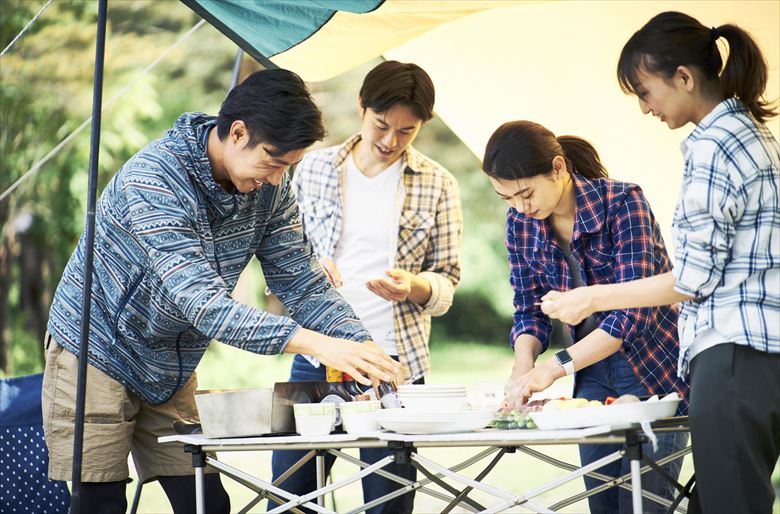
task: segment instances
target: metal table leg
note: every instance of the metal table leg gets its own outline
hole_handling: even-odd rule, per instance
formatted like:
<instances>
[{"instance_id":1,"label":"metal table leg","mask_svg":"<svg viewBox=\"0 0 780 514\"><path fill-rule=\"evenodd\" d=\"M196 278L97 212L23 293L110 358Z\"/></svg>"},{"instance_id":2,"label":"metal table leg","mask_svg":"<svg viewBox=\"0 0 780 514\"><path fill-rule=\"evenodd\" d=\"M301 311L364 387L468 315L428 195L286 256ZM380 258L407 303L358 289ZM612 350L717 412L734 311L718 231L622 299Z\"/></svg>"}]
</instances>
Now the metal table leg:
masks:
<instances>
[{"instance_id":1,"label":"metal table leg","mask_svg":"<svg viewBox=\"0 0 780 514\"><path fill-rule=\"evenodd\" d=\"M633 429L626 431L626 438L627 454L630 460L633 510L634 514L643 514L642 488L641 481L642 445L645 436L638 433L638 430Z\"/></svg>"},{"instance_id":2,"label":"metal table leg","mask_svg":"<svg viewBox=\"0 0 780 514\"><path fill-rule=\"evenodd\" d=\"M195 483L196 505L196 514L206 514L205 503L204 476L204 470L206 462L206 456L199 446L192 445L185 445L185 451L192 453L192 463L195 470Z\"/></svg>"},{"instance_id":3,"label":"metal table leg","mask_svg":"<svg viewBox=\"0 0 780 514\"><path fill-rule=\"evenodd\" d=\"M316 467L317 489L319 490L325 486L325 453L321 451L318 451L316 457ZM317 497L317 504L324 507L325 501L325 496L323 495Z\"/></svg>"}]
</instances>

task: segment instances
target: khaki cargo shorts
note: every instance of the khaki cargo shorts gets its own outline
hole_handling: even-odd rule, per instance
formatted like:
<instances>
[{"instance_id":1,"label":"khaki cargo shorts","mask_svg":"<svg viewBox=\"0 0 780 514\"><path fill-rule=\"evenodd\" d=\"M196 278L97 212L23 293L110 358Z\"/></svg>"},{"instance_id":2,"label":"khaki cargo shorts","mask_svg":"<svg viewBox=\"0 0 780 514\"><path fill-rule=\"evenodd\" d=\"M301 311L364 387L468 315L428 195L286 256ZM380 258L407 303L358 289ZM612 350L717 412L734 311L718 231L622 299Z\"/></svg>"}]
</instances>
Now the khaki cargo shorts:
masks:
<instances>
[{"instance_id":1,"label":"khaki cargo shorts","mask_svg":"<svg viewBox=\"0 0 780 514\"><path fill-rule=\"evenodd\" d=\"M158 444L157 437L174 434L172 424L175 419L199 420L194 398L197 381L195 373L169 402L159 405L150 405L128 390L124 386L90 364L87 371L87 386L81 479L85 482L111 482L125 480L129 477L128 454L132 452L134 465L142 483L160 476L190 475L194 473L190 454L185 453L181 444ZM46 341L46 359L42 393L43 429L49 452L49 479L71 481L78 358L58 344L47 334Z\"/></svg>"}]
</instances>

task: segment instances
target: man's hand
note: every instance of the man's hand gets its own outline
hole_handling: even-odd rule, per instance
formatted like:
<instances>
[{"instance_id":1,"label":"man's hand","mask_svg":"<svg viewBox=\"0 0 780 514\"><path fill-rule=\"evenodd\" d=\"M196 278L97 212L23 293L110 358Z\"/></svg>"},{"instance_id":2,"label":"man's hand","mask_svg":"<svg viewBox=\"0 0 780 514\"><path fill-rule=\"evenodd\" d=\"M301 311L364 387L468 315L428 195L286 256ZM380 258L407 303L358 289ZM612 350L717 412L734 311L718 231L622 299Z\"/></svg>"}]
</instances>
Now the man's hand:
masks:
<instances>
[{"instance_id":1,"label":"man's hand","mask_svg":"<svg viewBox=\"0 0 780 514\"><path fill-rule=\"evenodd\" d=\"M387 279L383 278L378 278L370 280L366 283L367 288L375 294L386 300L397 302L405 301L411 292L413 275L410 272L397 268L386 271Z\"/></svg>"},{"instance_id":2,"label":"man's hand","mask_svg":"<svg viewBox=\"0 0 780 514\"><path fill-rule=\"evenodd\" d=\"M382 348L372 341L366 341L362 343L340 339L333 339L327 344L323 345L315 356L324 364L332 368L340 370L350 375L363 385L371 385L372 378L387 381L394 381L402 371L401 365L386 354Z\"/></svg>"},{"instance_id":3,"label":"man's hand","mask_svg":"<svg viewBox=\"0 0 780 514\"><path fill-rule=\"evenodd\" d=\"M322 259L321 258L320 263L325 273L328 280L334 287L338 288L343 285L342 279L335 262L332 258L326 257Z\"/></svg>"},{"instance_id":4,"label":"man's hand","mask_svg":"<svg viewBox=\"0 0 780 514\"><path fill-rule=\"evenodd\" d=\"M418 277L412 273L399 268L395 268L386 271L387 279L383 278L379 278L370 280L366 283L367 288L375 294L386 300L396 302L401 302L408 299L419 304L424 304L430 298L431 290L430 285L427 280Z\"/></svg>"},{"instance_id":5,"label":"man's hand","mask_svg":"<svg viewBox=\"0 0 780 514\"><path fill-rule=\"evenodd\" d=\"M318 359L322 364L347 373L360 383L364 385L371 385L371 377L375 377L381 380L391 381L403 371L400 364L386 354L382 348L372 341L366 341L362 343L349 340L330 337L307 329L302 328L293 337L284 349L285 353L310 355Z\"/></svg>"},{"instance_id":6,"label":"man's hand","mask_svg":"<svg viewBox=\"0 0 780 514\"><path fill-rule=\"evenodd\" d=\"M542 297L541 310L551 318L560 320L571 325L576 325L595 312L593 305L593 300L592 289L589 287L579 287L566 292L551 291Z\"/></svg>"}]
</instances>

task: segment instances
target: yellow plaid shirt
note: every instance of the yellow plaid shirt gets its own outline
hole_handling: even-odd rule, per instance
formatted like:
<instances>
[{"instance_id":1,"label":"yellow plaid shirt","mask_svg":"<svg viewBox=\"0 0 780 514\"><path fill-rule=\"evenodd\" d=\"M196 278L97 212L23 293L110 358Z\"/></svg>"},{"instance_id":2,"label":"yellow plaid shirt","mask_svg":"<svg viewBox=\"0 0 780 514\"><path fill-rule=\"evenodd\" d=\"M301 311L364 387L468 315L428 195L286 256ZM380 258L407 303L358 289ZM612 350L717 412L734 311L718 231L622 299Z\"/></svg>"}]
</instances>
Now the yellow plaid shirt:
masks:
<instances>
[{"instance_id":1,"label":"yellow plaid shirt","mask_svg":"<svg viewBox=\"0 0 780 514\"><path fill-rule=\"evenodd\" d=\"M458 185L454 177L442 166L410 147L405 154L405 169L397 192L400 209L395 266L423 277L430 282L432 293L426 305L419 305L409 300L394 303L394 321L399 358L406 371L407 379L415 380L425 375L430 369L429 341L431 317L445 314L452 303L454 291L460 279L460 246L462 235L462 216ZM342 229L342 206L344 199L344 186L347 168L345 160L361 136L354 135L340 145L308 152L296 168L293 182L305 230L319 258L333 257Z\"/></svg>"}]
</instances>

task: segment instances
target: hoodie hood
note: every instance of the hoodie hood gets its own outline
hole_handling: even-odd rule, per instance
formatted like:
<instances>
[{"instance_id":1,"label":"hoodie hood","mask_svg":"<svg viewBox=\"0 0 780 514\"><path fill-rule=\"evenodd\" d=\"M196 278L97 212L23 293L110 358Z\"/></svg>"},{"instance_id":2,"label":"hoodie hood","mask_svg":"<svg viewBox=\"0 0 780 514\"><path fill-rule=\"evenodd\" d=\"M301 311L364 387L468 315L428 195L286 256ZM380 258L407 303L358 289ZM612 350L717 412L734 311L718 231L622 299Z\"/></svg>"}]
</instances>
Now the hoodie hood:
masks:
<instances>
[{"instance_id":1,"label":"hoodie hood","mask_svg":"<svg viewBox=\"0 0 780 514\"><path fill-rule=\"evenodd\" d=\"M208 138L211 130L216 127L216 117L197 112L189 112L181 115L170 130L166 134L165 138L180 149L185 148L186 152L177 152L178 156L184 161L184 166L193 183L203 194L218 217L224 218L232 215L236 209L237 199L236 194L226 192L213 178L211 165L207 153Z\"/></svg>"}]
</instances>

